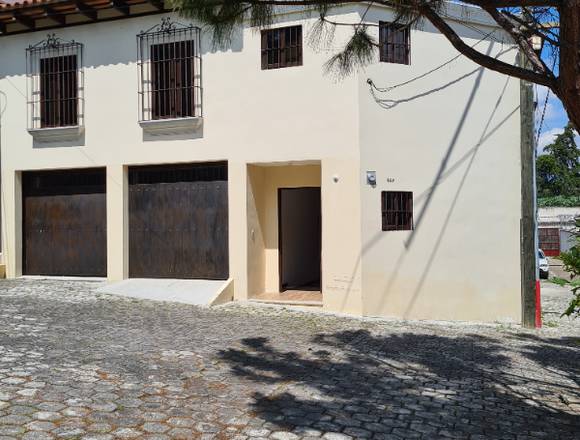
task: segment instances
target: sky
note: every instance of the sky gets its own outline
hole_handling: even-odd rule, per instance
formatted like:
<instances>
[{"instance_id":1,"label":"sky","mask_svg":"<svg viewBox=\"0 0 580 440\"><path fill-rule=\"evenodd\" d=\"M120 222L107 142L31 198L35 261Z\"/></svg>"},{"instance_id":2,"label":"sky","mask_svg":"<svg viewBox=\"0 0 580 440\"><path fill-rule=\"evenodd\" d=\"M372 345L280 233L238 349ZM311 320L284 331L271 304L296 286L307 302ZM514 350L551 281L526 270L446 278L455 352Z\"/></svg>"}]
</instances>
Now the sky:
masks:
<instances>
[{"instance_id":1,"label":"sky","mask_svg":"<svg viewBox=\"0 0 580 440\"><path fill-rule=\"evenodd\" d=\"M564 128L568 122L568 117L559 99L552 93L550 93L548 99L543 123L538 143L538 154L541 154L545 146L553 142L556 136L563 132ZM537 104L536 113L536 130L540 128L540 123L548 90L545 86L536 86L536 93ZM576 136L576 143L580 147L580 136Z\"/></svg>"}]
</instances>

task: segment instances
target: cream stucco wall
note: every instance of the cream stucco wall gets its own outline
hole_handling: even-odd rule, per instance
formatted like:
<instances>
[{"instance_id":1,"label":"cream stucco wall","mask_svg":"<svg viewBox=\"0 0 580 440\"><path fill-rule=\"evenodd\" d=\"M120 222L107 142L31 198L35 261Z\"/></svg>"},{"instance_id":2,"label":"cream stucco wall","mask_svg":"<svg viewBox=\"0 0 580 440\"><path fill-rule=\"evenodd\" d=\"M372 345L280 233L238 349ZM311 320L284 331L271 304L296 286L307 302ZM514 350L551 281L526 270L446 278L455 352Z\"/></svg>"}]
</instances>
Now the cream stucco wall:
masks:
<instances>
[{"instance_id":1,"label":"cream stucco wall","mask_svg":"<svg viewBox=\"0 0 580 440\"><path fill-rule=\"evenodd\" d=\"M65 40L75 40L84 43L85 107L85 136L80 142L36 143L27 132L25 48L47 37L41 32L4 37L0 41L0 88L5 111L2 121L2 172L5 215L3 219L6 239L3 244L9 277L21 276L22 272L21 202L19 172L23 170L60 169L105 166L107 171L108 280L118 280L128 276L127 167L132 165L227 160L229 179L229 220L230 276L234 279L236 298L245 299L248 293L248 264L255 265L255 260L248 263L247 208L247 165L252 163L325 162L327 179L334 175L357 175L358 157L356 105L357 88L354 76L338 84L322 74L322 66L330 54L304 47L304 66L262 72L260 65L260 36L252 29L246 28L236 34L230 47L223 50L213 49L209 35L202 35L204 107L203 129L193 136L152 137L144 133L138 124L136 47L135 35L161 22L161 15L85 25L57 30L56 35ZM284 25L302 23L305 35L313 20L292 14L279 17ZM345 208L354 213L361 208L355 179L350 179L350 192L358 195L347 201ZM355 20L359 12L344 8L340 14ZM267 253L267 267L272 267L273 256ZM275 285L274 274L267 278L268 286ZM359 244L353 243L352 254L356 255ZM332 190L340 191L342 187L335 185ZM319 167L317 184L321 184Z\"/></svg>"},{"instance_id":2,"label":"cream stucco wall","mask_svg":"<svg viewBox=\"0 0 580 440\"><path fill-rule=\"evenodd\" d=\"M361 275L360 253L361 237L359 233L360 217L360 194L358 182L358 162L354 162L348 166L325 158L320 164L296 163L289 165L285 163L250 165L248 169L248 194L247 198L248 222L248 297L267 292L279 292L278 188L321 187L322 233L321 280L324 307L329 310L358 314L362 314Z\"/></svg>"},{"instance_id":3,"label":"cream stucco wall","mask_svg":"<svg viewBox=\"0 0 580 440\"><path fill-rule=\"evenodd\" d=\"M358 314L362 314L361 275L360 253L361 237L359 231L360 220L359 207L352 208L351 201L355 200L360 204L360 195L358 181L358 168L340 163L335 163L330 159L324 159L318 164L295 163L291 165L285 164L269 164L249 165L248 173L248 297L267 292L279 292L278 203L278 188L321 187L322 229L322 277L321 281L324 307L329 310ZM351 206L347 213L342 211L342 206Z\"/></svg>"},{"instance_id":4,"label":"cream stucco wall","mask_svg":"<svg viewBox=\"0 0 580 440\"><path fill-rule=\"evenodd\" d=\"M458 54L451 45L428 24L412 32L411 65L379 64L369 67L359 78L361 168L363 299L364 315L414 318L492 321L505 319L520 321L520 299L519 222L520 216L520 146L519 81L481 68L462 56L424 77L388 91L377 91L371 95L367 78L383 89L407 81L446 63ZM381 231L380 191L413 191L415 229L411 231ZM488 40L477 43L494 29L483 25L475 30L457 22L450 22L466 42L481 51L513 63L517 54L501 31L496 30ZM366 170L377 171L376 188L363 183ZM379 17L379 10L372 10L369 16Z\"/></svg>"},{"instance_id":5,"label":"cream stucco wall","mask_svg":"<svg viewBox=\"0 0 580 440\"><path fill-rule=\"evenodd\" d=\"M266 292L279 292L279 273L278 266L279 262L278 197L278 188L321 187L321 178L320 165L276 165L250 165L248 174L251 192L254 196L254 203L248 202L248 252L252 251L252 258L249 257L248 272L257 278L249 285L248 290L254 294ZM257 266L261 259L263 269ZM263 256L259 255L263 252Z\"/></svg>"},{"instance_id":6,"label":"cream stucco wall","mask_svg":"<svg viewBox=\"0 0 580 440\"><path fill-rule=\"evenodd\" d=\"M260 69L260 35L248 27L237 33L229 49L212 49L209 35L202 35L204 117L202 130L194 136L178 135L152 138L138 126L137 79L135 36L170 13L56 30L57 37L84 43L85 101L85 137L80 143L37 144L26 131L26 101L25 48L47 37L42 31L0 38L0 98L5 109L2 119L2 158L3 250L9 278L22 275L21 170L56 169L104 166L107 170L108 279L119 280L128 275L127 167L133 165L228 160L230 273L236 300L278 288L278 276L276 187L283 186L321 185L322 197L322 286L325 309L356 314L425 318L493 320L506 317L519 320L519 94L517 81L483 70L461 58L428 76L373 99L366 78L384 87L421 75L457 55L448 42L430 27L412 31L412 65L403 66L378 62L338 82L322 73L324 64L350 31L338 26L334 47L315 50L305 43L313 20L300 14L284 14L278 18L285 25L302 23L305 37L303 66L266 71ZM389 233L380 231L380 191L390 189L414 191L416 231ZM449 13L470 21L469 27L450 22L473 45L491 30L482 14L450 5ZM348 6L335 11L342 22L358 22L366 7ZM477 48L495 53L509 48L510 44L486 40ZM371 9L365 18L370 21L389 20L388 10ZM374 189L365 184L365 170L377 170L378 184ZM514 60L514 50L501 56Z\"/></svg>"},{"instance_id":7,"label":"cream stucco wall","mask_svg":"<svg viewBox=\"0 0 580 440\"><path fill-rule=\"evenodd\" d=\"M253 297L266 292L266 233L267 229L266 208L266 191L265 176L266 168L261 166L248 165L247 172L247 264L247 274L248 278L247 285L247 297Z\"/></svg>"}]
</instances>

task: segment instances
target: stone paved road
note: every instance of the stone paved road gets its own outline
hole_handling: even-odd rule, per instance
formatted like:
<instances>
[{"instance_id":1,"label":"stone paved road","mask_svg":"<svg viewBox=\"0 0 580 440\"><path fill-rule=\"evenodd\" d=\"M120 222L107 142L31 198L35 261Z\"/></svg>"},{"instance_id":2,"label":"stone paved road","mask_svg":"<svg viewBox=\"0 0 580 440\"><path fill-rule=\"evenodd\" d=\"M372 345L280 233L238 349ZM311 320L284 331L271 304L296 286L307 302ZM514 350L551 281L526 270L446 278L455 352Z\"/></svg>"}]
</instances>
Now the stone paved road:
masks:
<instances>
[{"instance_id":1,"label":"stone paved road","mask_svg":"<svg viewBox=\"0 0 580 440\"><path fill-rule=\"evenodd\" d=\"M443 438L488 439L580 439L580 327L574 323L565 326L553 325L540 332L523 331L505 325L485 326L349 319L273 308L230 305L212 310L176 304L150 302L93 294L97 283L28 280L0 281L0 439L122 439L126 438L245 439L428 439Z\"/></svg>"}]
</instances>

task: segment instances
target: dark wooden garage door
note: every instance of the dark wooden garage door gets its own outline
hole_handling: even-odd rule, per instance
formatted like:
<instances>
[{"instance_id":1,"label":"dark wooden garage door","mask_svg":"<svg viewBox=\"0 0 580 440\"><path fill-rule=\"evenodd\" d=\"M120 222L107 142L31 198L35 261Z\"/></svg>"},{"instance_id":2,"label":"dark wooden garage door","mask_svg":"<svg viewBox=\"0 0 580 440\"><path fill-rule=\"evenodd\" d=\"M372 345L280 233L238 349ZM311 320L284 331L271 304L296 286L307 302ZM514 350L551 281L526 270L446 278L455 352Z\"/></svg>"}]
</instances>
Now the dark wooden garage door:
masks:
<instances>
[{"instance_id":1,"label":"dark wooden garage door","mask_svg":"<svg viewBox=\"0 0 580 440\"><path fill-rule=\"evenodd\" d=\"M129 276L137 278L172 278L227 279L229 274L228 263L228 212L227 163L211 163L174 166L136 167L129 169Z\"/></svg>"},{"instance_id":2,"label":"dark wooden garage door","mask_svg":"<svg viewBox=\"0 0 580 440\"><path fill-rule=\"evenodd\" d=\"M34 172L23 172L23 273L29 275L80 276L106 276L106 206L105 169L77 170Z\"/></svg>"}]
</instances>

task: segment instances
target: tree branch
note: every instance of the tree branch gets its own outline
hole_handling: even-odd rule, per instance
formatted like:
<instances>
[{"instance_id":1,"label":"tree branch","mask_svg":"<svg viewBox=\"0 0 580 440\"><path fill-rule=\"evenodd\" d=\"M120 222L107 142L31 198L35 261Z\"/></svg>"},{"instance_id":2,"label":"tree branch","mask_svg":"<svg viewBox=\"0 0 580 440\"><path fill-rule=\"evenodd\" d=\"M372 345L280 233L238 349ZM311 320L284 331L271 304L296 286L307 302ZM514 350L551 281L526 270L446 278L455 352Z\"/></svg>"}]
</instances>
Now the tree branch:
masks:
<instances>
[{"instance_id":1,"label":"tree branch","mask_svg":"<svg viewBox=\"0 0 580 440\"><path fill-rule=\"evenodd\" d=\"M527 23L520 17L506 10L504 10L501 12L512 20L527 28L529 32L542 38L546 41L555 46L560 46L560 42L551 37L558 37L551 29L543 27L541 23L534 19L533 26L531 23Z\"/></svg>"},{"instance_id":2,"label":"tree branch","mask_svg":"<svg viewBox=\"0 0 580 440\"><path fill-rule=\"evenodd\" d=\"M553 90L557 87L554 78L545 74L539 73L504 62L490 56L485 55L466 44L446 22L428 5L423 5L418 8L422 15L428 19L450 42L458 51L474 62L488 69L514 77L546 86Z\"/></svg>"},{"instance_id":3,"label":"tree branch","mask_svg":"<svg viewBox=\"0 0 580 440\"><path fill-rule=\"evenodd\" d=\"M471 4L482 7L486 6L498 8L517 7L557 7L561 5L561 0L464 0L464 3ZM347 3L361 3L361 0L272 0L247 0L246 2L252 4L262 4L288 6L304 6L323 5L336 6ZM404 4L387 0L375 1L376 3L398 7L404 6ZM216 6L228 0L215 0Z\"/></svg>"},{"instance_id":4,"label":"tree branch","mask_svg":"<svg viewBox=\"0 0 580 440\"><path fill-rule=\"evenodd\" d=\"M464 3L472 4L483 8L490 7L497 8L520 7L557 7L561 6L562 2L561 0L465 0Z\"/></svg>"},{"instance_id":5,"label":"tree branch","mask_svg":"<svg viewBox=\"0 0 580 440\"><path fill-rule=\"evenodd\" d=\"M537 72L543 73L549 76L554 76L550 70L534 50L530 43L528 38L521 30L517 22L515 22L503 13L492 7L485 7L484 9L508 34L513 37L516 42L524 54L528 59Z\"/></svg>"}]
</instances>

